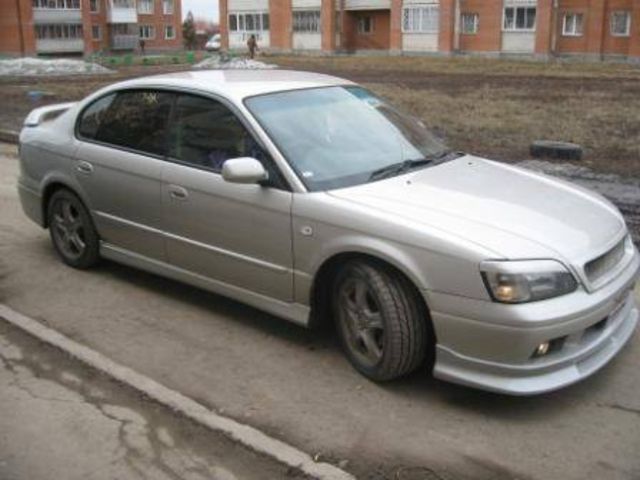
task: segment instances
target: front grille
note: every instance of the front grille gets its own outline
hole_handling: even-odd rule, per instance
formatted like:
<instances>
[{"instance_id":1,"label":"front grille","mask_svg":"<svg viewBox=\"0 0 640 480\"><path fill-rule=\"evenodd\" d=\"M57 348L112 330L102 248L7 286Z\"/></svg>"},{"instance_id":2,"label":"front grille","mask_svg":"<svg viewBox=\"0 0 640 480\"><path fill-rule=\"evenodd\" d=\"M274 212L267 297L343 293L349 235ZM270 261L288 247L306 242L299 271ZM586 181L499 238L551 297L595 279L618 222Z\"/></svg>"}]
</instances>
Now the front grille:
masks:
<instances>
[{"instance_id":1,"label":"front grille","mask_svg":"<svg viewBox=\"0 0 640 480\"><path fill-rule=\"evenodd\" d=\"M625 237L609 251L585 264L584 270L590 282L592 283L596 282L600 279L616 266L617 266L624 256L625 252L625 247L626 237Z\"/></svg>"}]
</instances>

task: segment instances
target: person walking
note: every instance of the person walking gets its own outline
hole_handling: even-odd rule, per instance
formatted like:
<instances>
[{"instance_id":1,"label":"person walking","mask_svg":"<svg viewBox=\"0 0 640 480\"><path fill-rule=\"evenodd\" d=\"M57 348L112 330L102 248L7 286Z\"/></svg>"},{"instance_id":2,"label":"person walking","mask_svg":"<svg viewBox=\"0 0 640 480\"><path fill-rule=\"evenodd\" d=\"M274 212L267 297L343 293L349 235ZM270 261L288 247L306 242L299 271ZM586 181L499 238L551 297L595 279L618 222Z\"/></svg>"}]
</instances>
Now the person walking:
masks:
<instances>
[{"instance_id":1,"label":"person walking","mask_svg":"<svg viewBox=\"0 0 640 480\"><path fill-rule=\"evenodd\" d=\"M254 59L256 51L258 50L258 46L257 41L255 34L252 34L248 40L247 45L249 52L250 59Z\"/></svg>"},{"instance_id":2,"label":"person walking","mask_svg":"<svg viewBox=\"0 0 640 480\"><path fill-rule=\"evenodd\" d=\"M145 40L141 38L139 41L139 44L142 55L145 56Z\"/></svg>"}]
</instances>

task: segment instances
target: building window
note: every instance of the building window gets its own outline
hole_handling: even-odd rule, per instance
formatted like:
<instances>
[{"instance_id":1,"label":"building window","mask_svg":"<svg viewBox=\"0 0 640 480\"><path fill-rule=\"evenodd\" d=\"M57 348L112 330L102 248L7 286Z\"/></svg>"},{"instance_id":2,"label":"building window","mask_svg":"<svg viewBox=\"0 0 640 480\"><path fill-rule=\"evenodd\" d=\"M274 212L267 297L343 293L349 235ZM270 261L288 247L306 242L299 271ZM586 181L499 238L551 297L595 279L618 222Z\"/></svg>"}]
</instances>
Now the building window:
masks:
<instances>
[{"instance_id":1,"label":"building window","mask_svg":"<svg viewBox=\"0 0 640 480\"><path fill-rule=\"evenodd\" d=\"M503 29L506 31L534 31L536 24L536 7L505 7L504 12L504 16Z\"/></svg>"},{"instance_id":2,"label":"building window","mask_svg":"<svg viewBox=\"0 0 640 480\"><path fill-rule=\"evenodd\" d=\"M125 8L129 9L131 8L135 8L135 0L112 0L113 4L113 7L118 8Z\"/></svg>"},{"instance_id":3,"label":"building window","mask_svg":"<svg viewBox=\"0 0 640 480\"><path fill-rule=\"evenodd\" d=\"M473 13L463 13L461 16L461 30L462 34L477 34L479 27L479 14Z\"/></svg>"},{"instance_id":4,"label":"building window","mask_svg":"<svg viewBox=\"0 0 640 480\"><path fill-rule=\"evenodd\" d=\"M141 14L153 14L154 8L154 0L138 0L138 13Z\"/></svg>"},{"instance_id":5,"label":"building window","mask_svg":"<svg viewBox=\"0 0 640 480\"><path fill-rule=\"evenodd\" d=\"M100 40L101 38L101 30L99 25L93 25L92 28L92 39L95 40Z\"/></svg>"},{"instance_id":6,"label":"building window","mask_svg":"<svg viewBox=\"0 0 640 480\"><path fill-rule=\"evenodd\" d=\"M90 0L90 12L94 13L98 13L99 11L99 1L97 0Z\"/></svg>"},{"instance_id":7,"label":"building window","mask_svg":"<svg viewBox=\"0 0 640 480\"><path fill-rule=\"evenodd\" d=\"M110 28L112 35L130 35L135 36L136 32L135 28L136 24L112 24Z\"/></svg>"},{"instance_id":8,"label":"building window","mask_svg":"<svg viewBox=\"0 0 640 480\"><path fill-rule=\"evenodd\" d=\"M164 33L165 35L165 39L169 40L174 39L175 39L175 30L173 26L171 25L165 25Z\"/></svg>"},{"instance_id":9,"label":"building window","mask_svg":"<svg viewBox=\"0 0 640 480\"><path fill-rule=\"evenodd\" d=\"M563 28L562 30L563 36L582 36L583 32L583 14L573 13L566 13L563 18Z\"/></svg>"},{"instance_id":10,"label":"building window","mask_svg":"<svg viewBox=\"0 0 640 480\"><path fill-rule=\"evenodd\" d=\"M154 39L155 37L155 27L151 25L140 25L139 28L139 37L142 39Z\"/></svg>"},{"instance_id":11,"label":"building window","mask_svg":"<svg viewBox=\"0 0 640 480\"><path fill-rule=\"evenodd\" d=\"M630 12L626 11L617 11L612 13L611 18L611 34L614 36L629 36L630 32L631 21L631 17Z\"/></svg>"},{"instance_id":12,"label":"building window","mask_svg":"<svg viewBox=\"0 0 640 480\"><path fill-rule=\"evenodd\" d=\"M371 34L374 29L374 22L372 16L359 16L357 23L357 30L359 34Z\"/></svg>"},{"instance_id":13,"label":"building window","mask_svg":"<svg viewBox=\"0 0 640 480\"><path fill-rule=\"evenodd\" d=\"M81 24L58 24L54 25L38 25L35 27L36 39L52 39L56 40L73 39L83 39L83 32Z\"/></svg>"},{"instance_id":14,"label":"building window","mask_svg":"<svg viewBox=\"0 0 640 480\"><path fill-rule=\"evenodd\" d=\"M173 0L163 0L163 12L165 15L169 15L174 13L174 4Z\"/></svg>"},{"instance_id":15,"label":"building window","mask_svg":"<svg viewBox=\"0 0 640 480\"><path fill-rule=\"evenodd\" d=\"M293 11L293 32L310 33L320 33L320 10L314 10L312 11Z\"/></svg>"},{"instance_id":16,"label":"building window","mask_svg":"<svg viewBox=\"0 0 640 480\"><path fill-rule=\"evenodd\" d=\"M439 5L428 5L426 6L417 6L407 7L403 9L403 32L408 33L433 33L438 32L439 26Z\"/></svg>"},{"instance_id":17,"label":"building window","mask_svg":"<svg viewBox=\"0 0 640 480\"><path fill-rule=\"evenodd\" d=\"M34 9L80 9L80 0L32 0L32 5Z\"/></svg>"},{"instance_id":18,"label":"building window","mask_svg":"<svg viewBox=\"0 0 640 480\"><path fill-rule=\"evenodd\" d=\"M229 30L233 32L246 33L256 33L269 30L269 13L241 13L237 14L229 14Z\"/></svg>"}]
</instances>

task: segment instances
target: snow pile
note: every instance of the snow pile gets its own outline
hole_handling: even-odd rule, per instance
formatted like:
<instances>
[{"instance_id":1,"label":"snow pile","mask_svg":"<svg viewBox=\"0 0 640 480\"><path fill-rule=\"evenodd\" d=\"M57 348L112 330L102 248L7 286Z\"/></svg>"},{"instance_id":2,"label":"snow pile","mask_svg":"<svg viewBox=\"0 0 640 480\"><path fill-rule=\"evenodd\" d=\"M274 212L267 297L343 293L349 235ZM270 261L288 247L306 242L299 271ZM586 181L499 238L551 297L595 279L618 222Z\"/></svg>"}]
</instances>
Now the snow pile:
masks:
<instances>
[{"instance_id":1,"label":"snow pile","mask_svg":"<svg viewBox=\"0 0 640 480\"><path fill-rule=\"evenodd\" d=\"M110 73L113 71L94 63L88 63L80 60L64 59L53 59L49 60L34 58L20 58L18 59L0 60L0 76L22 76L45 75L62 75L85 74L101 74Z\"/></svg>"},{"instance_id":2,"label":"snow pile","mask_svg":"<svg viewBox=\"0 0 640 480\"><path fill-rule=\"evenodd\" d=\"M277 68L277 65L269 64L259 61L246 58L227 58L220 56L212 56L194 65L194 68L207 69L231 69L246 70L269 69Z\"/></svg>"}]
</instances>

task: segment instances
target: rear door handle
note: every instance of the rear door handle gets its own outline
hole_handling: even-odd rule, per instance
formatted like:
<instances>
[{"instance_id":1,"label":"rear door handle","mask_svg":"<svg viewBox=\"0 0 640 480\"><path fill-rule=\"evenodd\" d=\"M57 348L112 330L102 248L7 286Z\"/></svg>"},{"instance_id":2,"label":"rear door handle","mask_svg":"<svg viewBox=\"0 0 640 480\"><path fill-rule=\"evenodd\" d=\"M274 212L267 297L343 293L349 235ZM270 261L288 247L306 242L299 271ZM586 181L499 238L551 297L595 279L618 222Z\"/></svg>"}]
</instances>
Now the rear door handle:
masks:
<instances>
[{"instance_id":1,"label":"rear door handle","mask_svg":"<svg viewBox=\"0 0 640 480\"><path fill-rule=\"evenodd\" d=\"M186 189L180 186L176 185L169 185L168 187L169 195L173 198L179 200L186 200L188 197L188 193Z\"/></svg>"},{"instance_id":2,"label":"rear door handle","mask_svg":"<svg viewBox=\"0 0 640 480\"><path fill-rule=\"evenodd\" d=\"M84 161L79 161L76 167L76 170L80 173L87 174L91 174L93 171L93 166L91 163Z\"/></svg>"}]
</instances>

